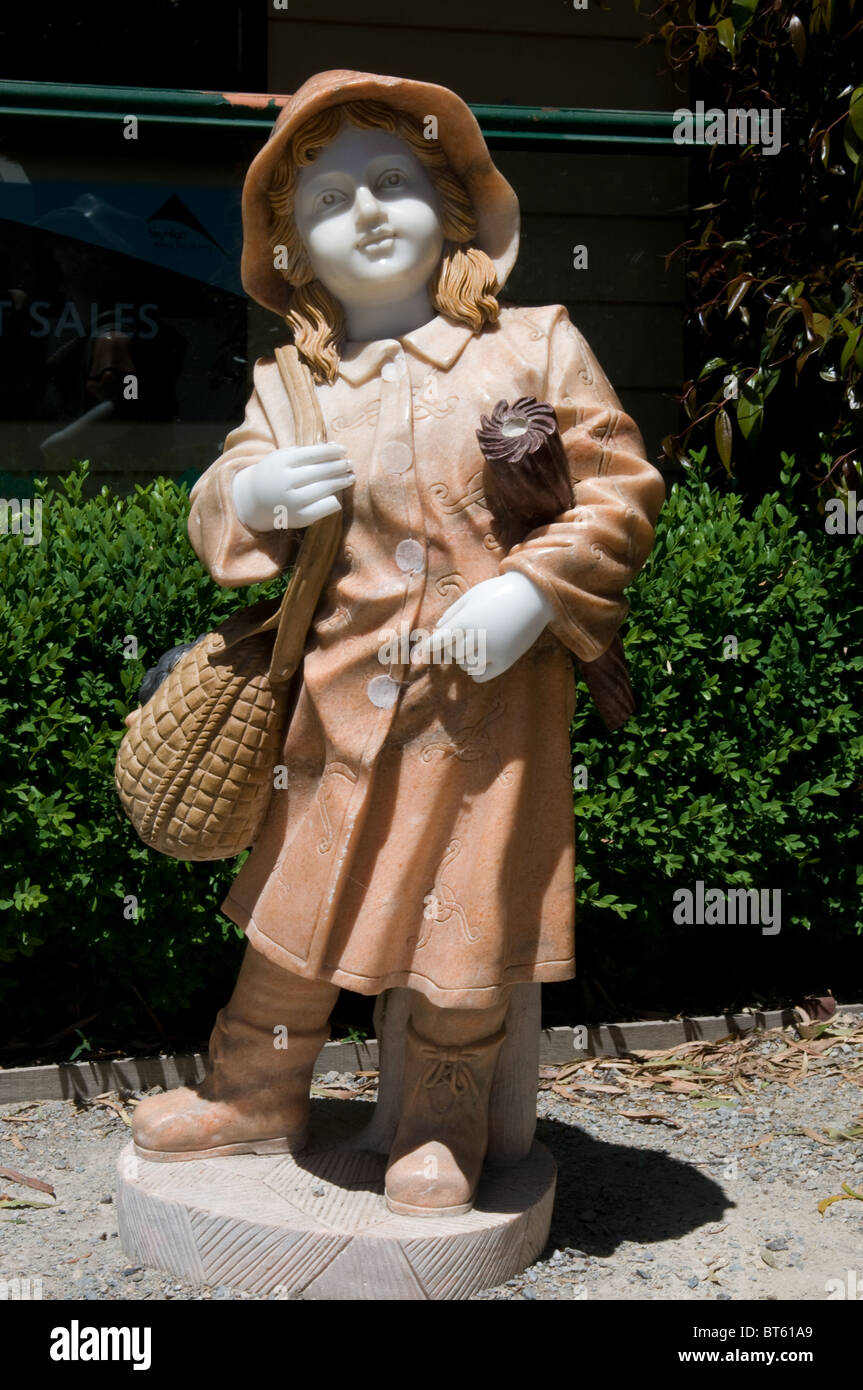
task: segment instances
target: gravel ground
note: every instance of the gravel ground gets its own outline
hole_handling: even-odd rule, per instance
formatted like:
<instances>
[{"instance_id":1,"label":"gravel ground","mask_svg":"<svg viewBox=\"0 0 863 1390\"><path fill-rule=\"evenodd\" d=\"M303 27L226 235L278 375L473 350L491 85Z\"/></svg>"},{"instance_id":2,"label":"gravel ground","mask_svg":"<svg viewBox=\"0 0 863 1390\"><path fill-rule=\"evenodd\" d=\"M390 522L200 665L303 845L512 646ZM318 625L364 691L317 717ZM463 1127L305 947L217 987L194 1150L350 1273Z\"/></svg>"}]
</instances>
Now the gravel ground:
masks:
<instances>
[{"instance_id":1,"label":"gravel ground","mask_svg":"<svg viewBox=\"0 0 863 1390\"><path fill-rule=\"evenodd\" d=\"M538 1095L539 1137L553 1153L560 1172L551 1238L543 1258L517 1279L476 1296L481 1300L772 1300L825 1300L827 1280L845 1281L852 1270L863 1287L863 1201L841 1200L818 1212L821 1200L841 1193L843 1183L863 1192L863 1137L828 1139L827 1132L859 1127L863 1100L863 1045L839 1044L794 1084L769 1083L755 1093L715 1102L716 1109L698 1109L691 1095L629 1091L627 1097L593 1090L593 1086L616 1088L621 1076L612 1058L590 1073L590 1084L578 1100L547 1089ZM0 1279L40 1278L43 1299L135 1300L257 1299L226 1287L193 1289L161 1273L132 1266L120 1249L113 1198L115 1159L130 1136L117 1095L82 1108L70 1101L0 1106L0 1165L50 1182L57 1198L0 1177ZM329 1073L321 1081L336 1090L363 1084L353 1075ZM634 1120L619 1113L632 1108L659 1111L664 1119ZM759 1042L766 1057L796 1035ZM39 1207L9 1206L7 1200L45 1202ZM369 1095L343 1104L365 1103ZM800 1133L803 1126L822 1139Z\"/></svg>"}]
</instances>

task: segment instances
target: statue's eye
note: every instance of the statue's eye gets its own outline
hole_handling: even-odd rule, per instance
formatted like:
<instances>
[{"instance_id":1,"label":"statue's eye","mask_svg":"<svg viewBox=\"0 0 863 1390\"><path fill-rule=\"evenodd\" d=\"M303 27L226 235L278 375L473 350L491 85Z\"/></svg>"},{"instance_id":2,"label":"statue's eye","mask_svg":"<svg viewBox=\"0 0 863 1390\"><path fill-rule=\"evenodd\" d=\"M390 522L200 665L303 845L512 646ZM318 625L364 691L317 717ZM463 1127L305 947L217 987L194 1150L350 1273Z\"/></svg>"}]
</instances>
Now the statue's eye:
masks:
<instances>
[{"instance_id":1,"label":"statue's eye","mask_svg":"<svg viewBox=\"0 0 863 1390\"><path fill-rule=\"evenodd\" d=\"M406 176L401 170L395 169L384 172L378 182L378 187L385 189L389 189L398 187L407 182Z\"/></svg>"},{"instance_id":2,"label":"statue's eye","mask_svg":"<svg viewBox=\"0 0 863 1390\"><path fill-rule=\"evenodd\" d=\"M337 190L327 190L319 194L315 202L315 211L328 211L337 206L340 202L344 201L344 195Z\"/></svg>"}]
</instances>

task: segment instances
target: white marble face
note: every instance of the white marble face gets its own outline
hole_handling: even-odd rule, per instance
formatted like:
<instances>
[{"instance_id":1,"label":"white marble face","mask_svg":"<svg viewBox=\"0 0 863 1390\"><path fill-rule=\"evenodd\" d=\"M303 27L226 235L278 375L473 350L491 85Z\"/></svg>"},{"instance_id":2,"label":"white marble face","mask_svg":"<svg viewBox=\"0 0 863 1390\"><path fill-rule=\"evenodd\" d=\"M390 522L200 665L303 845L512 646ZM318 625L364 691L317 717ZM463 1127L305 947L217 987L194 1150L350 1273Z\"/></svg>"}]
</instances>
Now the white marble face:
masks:
<instances>
[{"instance_id":1,"label":"white marble face","mask_svg":"<svg viewBox=\"0 0 863 1390\"><path fill-rule=\"evenodd\" d=\"M294 208L295 222L317 277L342 304L348 315L372 305L406 303L423 293L440 260L444 242L438 198L429 175L402 138L381 130L362 131L348 124L322 152L316 162L300 170Z\"/></svg>"}]
</instances>

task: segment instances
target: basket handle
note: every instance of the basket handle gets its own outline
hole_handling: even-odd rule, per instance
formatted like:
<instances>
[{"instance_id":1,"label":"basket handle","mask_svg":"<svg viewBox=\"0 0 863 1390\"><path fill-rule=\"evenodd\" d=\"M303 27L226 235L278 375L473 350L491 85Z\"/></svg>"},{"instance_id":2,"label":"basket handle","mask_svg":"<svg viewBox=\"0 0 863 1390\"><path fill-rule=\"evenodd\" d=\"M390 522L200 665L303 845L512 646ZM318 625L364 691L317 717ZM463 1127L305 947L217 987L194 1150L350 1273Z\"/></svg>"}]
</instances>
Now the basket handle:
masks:
<instances>
[{"instance_id":1,"label":"basket handle","mask_svg":"<svg viewBox=\"0 0 863 1390\"><path fill-rule=\"evenodd\" d=\"M297 558L277 612L259 630L275 629L275 637L268 678L272 685L289 681L302 660L307 634L325 582L336 556L342 532L343 513L339 511L307 526L302 537ZM275 356L294 414L295 444L301 446L326 442L326 429L311 372L301 361L297 349L291 344L275 349Z\"/></svg>"}]
</instances>

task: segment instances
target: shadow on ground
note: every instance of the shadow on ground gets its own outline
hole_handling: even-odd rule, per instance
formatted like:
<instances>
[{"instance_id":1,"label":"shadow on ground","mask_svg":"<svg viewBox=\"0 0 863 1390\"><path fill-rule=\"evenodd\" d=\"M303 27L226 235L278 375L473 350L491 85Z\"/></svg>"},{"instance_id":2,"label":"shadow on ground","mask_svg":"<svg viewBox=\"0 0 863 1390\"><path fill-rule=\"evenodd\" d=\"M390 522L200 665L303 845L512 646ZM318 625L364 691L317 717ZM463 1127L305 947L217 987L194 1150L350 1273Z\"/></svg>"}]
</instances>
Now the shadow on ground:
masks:
<instances>
[{"instance_id":1,"label":"shadow on ground","mask_svg":"<svg viewBox=\"0 0 863 1390\"><path fill-rule=\"evenodd\" d=\"M734 1206L719 1185L692 1165L664 1153L598 1140L578 1128L545 1118L538 1123L537 1138L549 1148L558 1165L557 1192L547 1252L572 1246L587 1255L607 1257L626 1241L646 1244L677 1239L700 1227L721 1220L725 1211Z\"/></svg>"}]
</instances>

